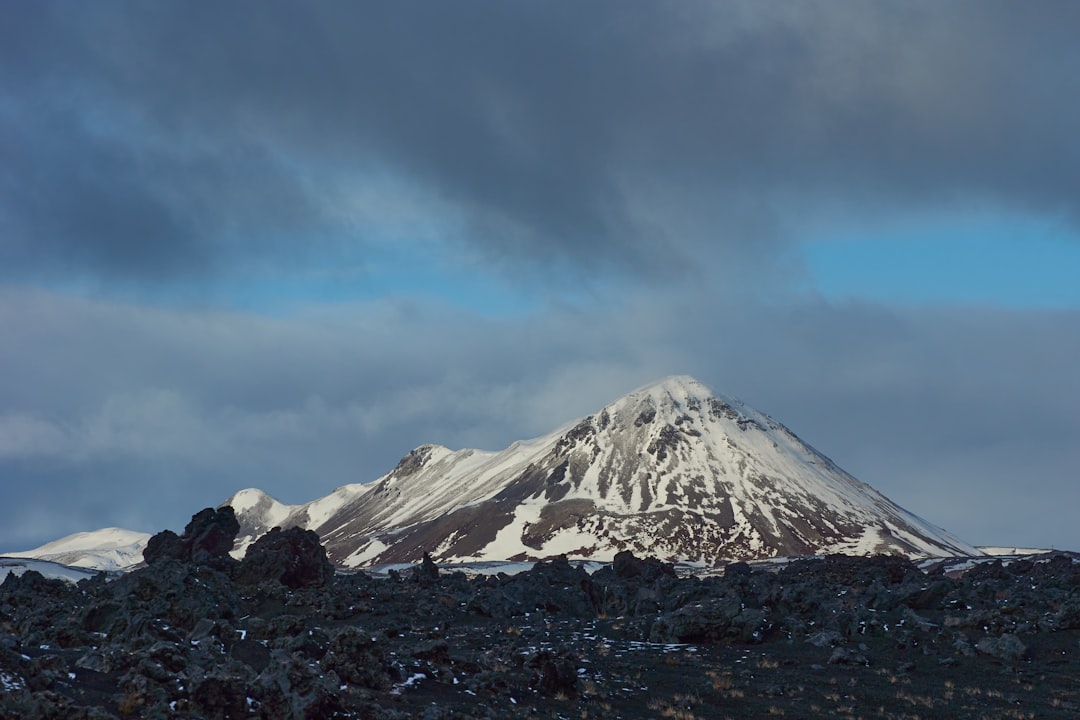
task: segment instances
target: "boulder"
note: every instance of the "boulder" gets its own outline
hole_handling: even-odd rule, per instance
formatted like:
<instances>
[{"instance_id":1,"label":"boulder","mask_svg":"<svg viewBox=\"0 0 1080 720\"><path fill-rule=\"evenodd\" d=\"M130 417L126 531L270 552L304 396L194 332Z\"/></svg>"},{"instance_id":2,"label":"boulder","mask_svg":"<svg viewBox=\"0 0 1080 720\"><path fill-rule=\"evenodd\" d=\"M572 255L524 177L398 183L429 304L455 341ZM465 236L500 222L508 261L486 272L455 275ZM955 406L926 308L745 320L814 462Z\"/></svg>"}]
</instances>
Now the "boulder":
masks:
<instances>
[{"instance_id":1,"label":"boulder","mask_svg":"<svg viewBox=\"0 0 1080 720\"><path fill-rule=\"evenodd\" d=\"M976 643L976 650L981 653L1009 663L1020 661L1027 655L1027 647L1015 634L1007 633L997 637L984 637Z\"/></svg>"},{"instance_id":2,"label":"boulder","mask_svg":"<svg viewBox=\"0 0 1080 720\"><path fill-rule=\"evenodd\" d=\"M426 551L423 555L421 564L415 569L412 576L412 580L419 583L425 587L429 587L435 583L439 577L439 568L428 553Z\"/></svg>"},{"instance_id":3,"label":"boulder","mask_svg":"<svg viewBox=\"0 0 1080 720\"><path fill-rule=\"evenodd\" d=\"M765 641L773 625L767 612L762 609L745 607L738 597L725 596L682 607L672 612L660 614L652 624L648 632L649 641L663 643L732 643L757 644Z\"/></svg>"},{"instance_id":4,"label":"boulder","mask_svg":"<svg viewBox=\"0 0 1080 720\"><path fill-rule=\"evenodd\" d=\"M383 642L378 635L374 637L355 626L346 626L339 631L329 644L328 649L319 662L324 672L334 672L344 682L364 688L386 690L390 688L391 681L386 668L386 654Z\"/></svg>"},{"instance_id":5,"label":"boulder","mask_svg":"<svg viewBox=\"0 0 1080 720\"><path fill-rule=\"evenodd\" d=\"M244 681L221 671L217 671L201 678L193 684L190 695L193 708L199 710L201 717L219 719L246 717L250 714L247 685Z\"/></svg>"},{"instance_id":6,"label":"boulder","mask_svg":"<svg viewBox=\"0 0 1080 720\"><path fill-rule=\"evenodd\" d=\"M152 536L143 552L144 561L150 566L169 560L219 566L230 564L229 554L233 548L240 527L232 506L224 506L220 508L206 508L193 515L182 536L178 536L169 529Z\"/></svg>"},{"instance_id":7,"label":"boulder","mask_svg":"<svg viewBox=\"0 0 1080 720\"><path fill-rule=\"evenodd\" d=\"M843 636L838 632L834 630L820 631L809 636L805 641L817 647L821 648L828 647L834 647L843 644L844 640Z\"/></svg>"},{"instance_id":8,"label":"boulder","mask_svg":"<svg viewBox=\"0 0 1080 720\"><path fill-rule=\"evenodd\" d=\"M185 548L179 536L171 530L164 530L151 537L143 551L143 558L147 565L153 565L168 560L185 560Z\"/></svg>"},{"instance_id":9,"label":"boulder","mask_svg":"<svg viewBox=\"0 0 1080 720\"><path fill-rule=\"evenodd\" d=\"M656 558L651 556L644 559L639 559L630 551L619 551L613 559L612 568L616 577L624 579L640 578L648 582L654 581L661 576L675 577L676 575L673 565L662 562Z\"/></svg>"},{"instance_id":10,"label":"boulder","mask_svg":"<svg viewBox=\"0 0 1080 720\"><path fill-rule=\"evenodd\" d=\"M601 595L589 575L582 568L572 566L564 554L548 560L537 562L532 569L509 578L504 587L504 593L516 604L528 610L535 609L551 613L581 618L595 618L601 602Z\"/></svg>"},{"instance_id":11,"label":"boulder","mask_svg":"<svg viewBox=\"0 0 1080 720\"><path fill-rule=\"evenodd\" d=\"M207 508L194 515L186 527L181 539L188 559L192 562L202 564L227 556L233 548L240 527L233 508L227 505L217 509Z\"/></svg>"},{"instance_id":12,"label":"boulder","mask_svg":"<svg viewBox=\"0 0 1080 720\"><path fill-rule=\"evenodd\" d=\"M237 572L238 581L249 584L257 584L264 581L277 581L293 589L304 587L319 587L327 585L334 578L334 569L327 557L325 549L314 531L293 527L283 531L279 528L274 528L260 538L250 547Z\"/></svg>"},{"instance_id":13,"label":"boulder","mask_svg":"<svg viewBox=\"0 0 1080 720\"><path fill-rule=\"evenodd\" d=\"M530 682L530 687L540 694L550 696L577 697L579 690L579 682L576 669L578 663L577 658L568 653L556 655L546 650L542 650L530 657L526 663L526 667L533 670L533 676Z\"/></svg>"},{"instance_id":14,"label":"boulder","mask_svg":"<svg viewBox=\"0 0 1080 720\"><path fill-rule=\"evenodd\" d=\"M867 665L869 664L865 656L846 647L835 647L828 660L828 664L833 665Z\"/></svg>"},{"instance_id":15,"label":"boulder","mask_svg":"<svg viewBox=\"0 0 1080 720\"><path fill-rule=\"evenodd\" d=\"M752 574L752 570L748 563L744 562L735 562L726 566L724 576L730 578L747 577Z\"/></svg>"}]
</instances>

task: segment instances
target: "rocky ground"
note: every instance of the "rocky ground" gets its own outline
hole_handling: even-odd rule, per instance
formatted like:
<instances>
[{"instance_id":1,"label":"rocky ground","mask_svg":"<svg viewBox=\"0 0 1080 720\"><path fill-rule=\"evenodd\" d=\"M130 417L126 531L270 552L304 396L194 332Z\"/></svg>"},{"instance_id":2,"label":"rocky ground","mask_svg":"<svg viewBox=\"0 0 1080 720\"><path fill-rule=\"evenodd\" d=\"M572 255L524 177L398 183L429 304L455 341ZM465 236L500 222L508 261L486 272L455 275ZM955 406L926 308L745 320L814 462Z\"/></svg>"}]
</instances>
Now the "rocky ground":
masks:
<instances>
[{"instance_id":1,"label":"rocky ground","mask_svg":"<svg viewBox=\"0 0 1080 720\"><path fill-rule=\"evenodd\" d=\"M103 575L76 585L27 572L0 585L0 718L523 718L746 718L750 717L835 718L1074 718L1080 715L1080 567L1069 554L977 566L958 577L923 572L903 559L832 557L796 561L770 571L732 564L723 577L678 577L670 566L624 554L592 576L560 559L515 575L469 577L440 570L431 562L384 579L334 572L313 533L296 529L270 532L239 563L226 555L236 531L231 508L197 514L183 536L161 532L147 549L148 566L111 580Z\"/></svg>"}]
</instances>

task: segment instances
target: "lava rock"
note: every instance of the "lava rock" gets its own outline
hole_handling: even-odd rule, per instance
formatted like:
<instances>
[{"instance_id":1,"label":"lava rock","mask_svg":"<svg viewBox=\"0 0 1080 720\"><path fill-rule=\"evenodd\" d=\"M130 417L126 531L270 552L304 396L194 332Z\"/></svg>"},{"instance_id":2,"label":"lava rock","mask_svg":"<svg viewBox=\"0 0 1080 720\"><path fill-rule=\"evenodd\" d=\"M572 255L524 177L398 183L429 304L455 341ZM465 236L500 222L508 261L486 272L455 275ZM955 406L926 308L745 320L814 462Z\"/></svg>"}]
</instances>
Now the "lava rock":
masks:
<instances>
[{"instance_id":1,"label":"lava rock","mask_svg":"<svg viewBox=\"0 0 1080 720\"><path fill-rule=\"evenodd\" d=\"M816 633L808 637L806 641L812 645L820 648L829 647L834 647L843 643L843 638L841 634L834 630L829 630Z\"/></svg>"},{"instance_id":2,"label":"lava rock","mask_svg":"<svg viewBox=\"0 0 1080 720\"><path fill-rule=\"evenodd\" d=\"M391 686L390 678L385 669L386 662L384 645L377 636L373 636L355 627L349 626L342 629L332 640L327 651L320 661L321 667L328 672L333 671L345 682L362 687L374 689L387 689Z\"/></svg>"},{"instance_id":3,"label":"lava rock","mask_svg":"<svg viewBox=\"0 0 1080 720\"><path fill-rule=\"evenodd\" d=\"M867 665L869 664L865 656L846 647L835 647L828 660L828 664L833 665Z\"/></svg>"},{"instance_id":4,"label":"lava rock","mask_svg":"<svg viewBox=\"0 0 1080 720\"><path fill-rule=\"evenodd\" d=\"M271 718L328 718L342 715L343 708L338 693L342 681L335 672L323 672L319 666L283 650L274 650L270 664L258 677L251 691L260 706L260 716Z\"/></svg>"},{"instance_id":5,"label":"lava rock","mask_svg":"<svg viewBox=\"0 0 1080 720\"><path fill-rule=\"evenodd\" d=\"M164 530L151 537L143 551L143 558L147 565L153 565L168 560L182 560L186 559L185 547L179 536L171 530Z\"/></svg>"},{"instance_id":6,"label":"lava rock","mask_svg":"<svg viewBox=\"0 0 1080 720\"><path fill-rule=\"evenodd\" d=\"M233 508L229 505L217 509L206 508L192 516L181 537L168 529L152 536L142 554L147 565L155 565L168 560L225 566L231 561L229 554L233 548L240 527Z\"/></svg>"},{"instance_id":7,"label":"lava rock","mask_svg":"<svg viewBox=\"0 0 1080 720\"><path fill-rule=\"evenodd\" d=\"M744 562L734 562L725 567L725 577L735 578L738 577L746 577L752 574L752 570L748 563Z\"/></svg>"},{"instance_id":8,"label":"lava rock","mask_svg":"<svg viewBox=\"0 0 1080 720\"><path fill-rule=\"evenodd\" d=\"M898 717L1006 716L1021 700L1026 714L1058 720L1075 720L1080 576L1072 555L1034 558L978 573L928 574L898 559L830 557L714 577L676 577L654 561L623 554L618 563L589 575L560 557L518 575L473 576L438 569L432 561L385 581L358 572L333 575L314 533L274 530L244 562L213 559L212 527L206 515L187 537L209 553L209 563L193 562L181 537L162 535L154 562L124 575L92 578L74 585L29 572L0 584L0 718L341 717L509 720L521 716L615 718L686 717L831 717L847 713L850 686L867 707L885 707L901 696L917 701ZM963 691L941 693L937 672ZM1008 694L995 693L1005 677L1018 679ZM872 661L882 672L862 671Z\"/></svg>"},{"instance_id":9,"label":"lava rock","mask_svg":"<svg viewBox=\"0 0 1080 720\"><path fill-rule=\"evenodd\" d=\"M233 508L227 505L217 509L207 508L195 514L187 526L181 539L188 559L195 563L206 563L226 557L232 551L240 526Z\"/></svg>"},{"instance_id":10,"label":"lava rock","mask_svg":"<svg viewBox=\"0 0 1080 720\"><path fill-rule=\"evenodd\" d=\"M526 666L535 672L530 683L531 688L544 695L554 696L577 697L579 690L579 680L577 674L577 658L566 653L556 655L546 650L535 654L526 662Z\"/></svg>"},{"instance_id":11,"label":"lava rock","mask_svg":"<svg viewBox=\"0 0 1080 720\"><path fill-rule=\"evenodd\" d=\"M247 684L239 678L220 672L216 672L200 679L191 689L191 703L200 716L209 720L226 720L230 718L248 717L249 711Z\"/></svg>"},{"instance_id":12,"label":"lava rock","mask_svg":"<svg viewBox=\"0 0 1080 720\"><path fill-rule=\"evenodd\" d=\"M596 617L602 601L601 593L583 568L571 566L565 555L537 563L529 571L507 578L501 589L511 614L520 614L519 609L525 612L539 610L549 613L585 619Z\"/></svg>"},{"instance_id":13,"label":"lava rock","mask_svg":"<svg viewBox=\"0 0 1080 720\"><path fill-rule=\"evenodd\" d=\"M431 587L439 578L439 568L426 551L422 557L421 564L413 571L412 580L419 583L425 587Z\"/></svg>"},{"instance_id":14,"label":"lava rock","mask_svg":"<svg viewBox=\"0 0 1080 720\"><path fill-rule=\"evenodd\" d=\"M264 581L275 580L292 589L304 587L321 587L326 585L334 578L334 569L327 557L325 549L320 543L318 535L314 531L293 527L283 531L279 528L274 528L260 538L249 548L236 573L237 580L247 584L257 584Z\"/></svg>"},{"instance_id":15,"label":"lava rock","mask_svg":"<svg viewBox=\"0 0 1080 720\"><path fill-rule=\"evenodd\" d=\"M669 563L664 563L654 557L648 557L644 559L639 559L630 551L620 551L615 555L612 565L612 570L617 577L625 579L641 578L647 582L651 582L664 575L671 577L676 577L674 566Z\"/></svg>"},{"instance_id":16,"label":"lava rock","mask_svg":"<svg viewBox=\"0 0 1080 720\"><path fill-rule=\"evenodd\" d=\"M977 642L975 647L978 652L988 655L1009 663L1014 663L1023 659L1027 654L1027 647L1015 634L1007 633L999 637L984 637Z\"/></svg>"},{"instance_id":17,"label":"lava rock","mask_svg":"<svg viewBox=\"0 0 1080 720\"><path fill-rule=\"evenodd\" d=\"M709 642L719 641L727 637L743 610L742 604L738 598L724 597L704 603L688 606L661 616L654 622L649 634L649 641L662 643Z\"/></svg>"}]
</instances>

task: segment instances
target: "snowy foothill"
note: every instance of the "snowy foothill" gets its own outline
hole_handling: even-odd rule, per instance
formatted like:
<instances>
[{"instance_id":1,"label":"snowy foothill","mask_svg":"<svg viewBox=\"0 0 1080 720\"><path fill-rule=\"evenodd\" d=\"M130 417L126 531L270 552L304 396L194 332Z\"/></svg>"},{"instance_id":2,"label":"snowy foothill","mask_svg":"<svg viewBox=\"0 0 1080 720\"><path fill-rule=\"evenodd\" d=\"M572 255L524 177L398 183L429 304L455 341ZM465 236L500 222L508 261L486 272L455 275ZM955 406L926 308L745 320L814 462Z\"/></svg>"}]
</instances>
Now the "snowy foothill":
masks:
<instances>
[{"instance_id":1,"label":"snowy foothill","mask_svg":"<svg viewBox=\"0 0 1080 720\"><path fill-rule=\"evenodd\" d=\"M19 577L29 570L35 571L48 579L59 579L74 582L93 577L98 574L98 570L83 568L78 568L42 560L22 558L0 557L0 583L7 579L8 575L13 574Z\"/></svg>"},{"instance_id":2,"label":"snowy foothill","mask_svg":"<svg viewBox=\"0 0 1080 720\"><path fill-rule=\"evenodd\" d=\"M29 558L48 561L67 566L109 571L130 569L142 562L142 552L150 538L150 534L117 528L105 528L96 531L75 533L30 550L3 553L8 558Z\"/></svg>"}]
</instances>

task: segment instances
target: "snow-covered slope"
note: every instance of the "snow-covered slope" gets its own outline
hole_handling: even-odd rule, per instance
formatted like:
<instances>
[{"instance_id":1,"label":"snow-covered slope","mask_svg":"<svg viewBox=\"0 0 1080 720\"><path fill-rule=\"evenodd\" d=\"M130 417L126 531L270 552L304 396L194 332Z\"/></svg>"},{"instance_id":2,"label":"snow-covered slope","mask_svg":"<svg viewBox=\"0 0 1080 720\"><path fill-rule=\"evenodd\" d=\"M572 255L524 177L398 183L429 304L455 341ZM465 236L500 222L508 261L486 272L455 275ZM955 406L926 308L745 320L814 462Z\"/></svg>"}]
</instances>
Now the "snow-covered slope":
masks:
<instances>
[{"instance_id":1,"label":"snow-covered slope","mask_svg":"<svg viewBox=\"0 0 1080 720\"><path fill-rule=\"evenodd\" d=\"M6 557L17 558L31 558L48 561L71 567L92 568L100 570L125 570L143 561L142 552L150 538L150 534L116 528L107 528L94 531L76 533L48 543L32 550L5 553Z\"/></svg>"},{"instance_id":2,"label":"snow-covered slope","mask_svg":"<svg viewBox=\"0 0 1080 720\"><path fill-rule=\"evenodd\" d=\"M290 516L298 507L284 504L257 489L249 488L236 493L223 504L232 506L244 533L239 536L231 554L238 559L243 558L249 546L266 532L275 527L287 527L304 524L297 520L290 521Z\"/></svg>"},{"instance_id":3,"label":"snow-covered slope","mask_svg":"<svg viewBox=\"0 0 1080 720\"><path fill-rule=\"evenodd\" d=\"M415 560L426 550L438 560L474 561L541 558L563 553L578 557L608 559L623 548L667 559L711 564L723 560L834 552L854 554L893 553L917 557L943 555L980 555L980 551L908 512L848 474L770 417L711 391L695 379L677 375L643 387L568 428L494 453L424 445L409 453L394 470L371 484L345 486L307 505L286 506L255 490L245 490L230 499L242 523L239 549L272 526L298 525L318 531L334 561L347 567Z\"/></svg>"},{"instance_id":4,"label":"snow-covered slope","mask_svg":"<svg viewBox=\"0 0 1080 720\"><path fill-rule=\"evenodd\" d=\"M1054 552L1053 548L1026 548L995 546L978 546L978 549L988 556L1004 557L1008 557L1030 555L1040 555Z\"/></svg>"},{"instance_id":5,"label":"snow-covered slope","mask_svg":"<svg viewBox=\"0 0 1080 720\"><path fill-rule=\"evenodd\" d=\"M4 582L11 573L19 577L28 570L36 571L48 579L60 579L70 582L75 582L93 577L97 574L98 570L81 567L73 567L51 561L27 558L15 558L8 556L0 556L0 583Z\"/></svg>"}]
</instances>

